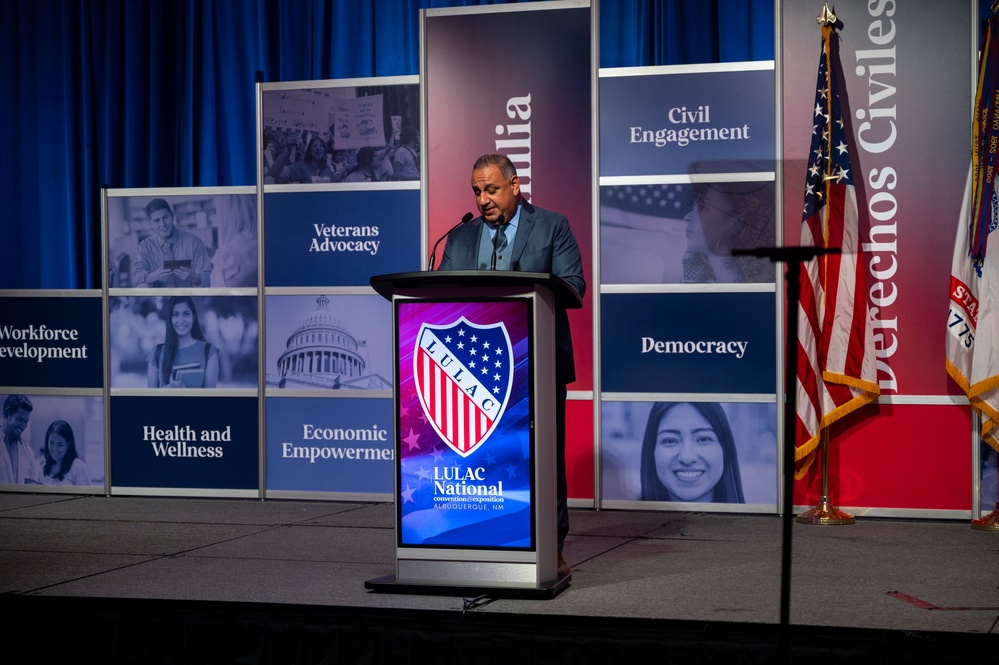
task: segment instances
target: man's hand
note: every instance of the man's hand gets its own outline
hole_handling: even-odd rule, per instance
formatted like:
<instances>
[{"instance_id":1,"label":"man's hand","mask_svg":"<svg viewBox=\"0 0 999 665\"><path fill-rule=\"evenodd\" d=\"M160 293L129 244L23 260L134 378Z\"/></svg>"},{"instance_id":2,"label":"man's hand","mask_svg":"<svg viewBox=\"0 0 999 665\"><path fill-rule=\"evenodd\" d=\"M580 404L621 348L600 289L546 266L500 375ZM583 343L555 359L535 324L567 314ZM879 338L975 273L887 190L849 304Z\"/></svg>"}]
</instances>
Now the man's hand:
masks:
<instances>
[{"instance_id":1,"label":"man's hand","mask_svg":"<svg viewBox=\"0 0 999 665\"><path fill-rule=\"evenodd\" d=\"M151 285L157 282L163 282L169 279L173 276L174 272L173 270L166 268L162 268L148 272L145 278L146 283Z\"/></svg>"},{"instance_id":2,"label":"man's hand","mask_svg":"<svg viewBox=\"0 0 999 665\"><path fill-rule=\"evenodd\" d=\"M188 281L194 286L201 286L202 282L200 274L199 274L192 270L187 268L177 267L170 272L178 279Z\"/></svg>"}]
</instances>

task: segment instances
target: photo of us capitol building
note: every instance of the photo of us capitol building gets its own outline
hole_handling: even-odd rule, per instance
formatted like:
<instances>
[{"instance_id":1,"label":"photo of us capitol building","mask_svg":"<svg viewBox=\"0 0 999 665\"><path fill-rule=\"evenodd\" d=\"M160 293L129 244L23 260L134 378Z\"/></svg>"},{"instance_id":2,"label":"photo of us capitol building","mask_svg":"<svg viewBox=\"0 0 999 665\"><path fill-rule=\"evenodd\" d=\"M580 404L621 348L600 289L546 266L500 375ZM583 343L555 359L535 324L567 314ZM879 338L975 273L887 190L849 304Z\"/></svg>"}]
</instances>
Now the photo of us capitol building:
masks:
<instances>
[{"instance_id":1,"label":"photo of us capitol building","mask_svg":"<svg viewBox=\"0 0 999 665\"><path fill-rule=\"evenodd\" d=\"M267 386L287 389L391 390L391 383L377 374L367 373L366 342L357 339L347 328L343 321L331 311L329 297L323 295L316 298L316 308L306 315L300 324L287 339L286 344L277 361L277 375L267 374Z\"/></svg>"}]
</instances>

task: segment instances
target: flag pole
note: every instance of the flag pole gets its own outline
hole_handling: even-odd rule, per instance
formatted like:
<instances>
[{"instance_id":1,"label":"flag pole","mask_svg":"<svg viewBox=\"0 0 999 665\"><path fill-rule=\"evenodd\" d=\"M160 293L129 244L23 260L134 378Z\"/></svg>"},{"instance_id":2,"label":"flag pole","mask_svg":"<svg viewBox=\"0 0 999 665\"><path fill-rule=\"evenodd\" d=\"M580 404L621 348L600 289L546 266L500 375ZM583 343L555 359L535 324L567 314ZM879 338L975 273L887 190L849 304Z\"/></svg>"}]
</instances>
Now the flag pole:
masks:
<instances>
[{"instance_id":1,"label":"flag pole","mask_svg":"<svg viewBox=\"0 0 999 665\"><path fill-rule=\"evenodd\" d=\"M819 505L800 514L796 518L797 523L824 525L843 525L856 523L853 516L832 506L829 497L829 428L827 426L820 429L819 453L821 457L821 470L822 482L821 499ZM838 18L829 8L827 1L815 21L822 27L824 44L829 39L838 22ZM834 173L833 159L823 159L825 171L823 184L840 176ZM827 78L826 89L828 93L825 103L829 105L828 119L833 118L832 106L834 102L831 82ZM832 76L832 67L830 66L827 76Z\"/></svg>"},{"instance_id":2,"label":"flag pole","mask_svg":"<svg viewBox=\"0 0 999 665\"><path fill-rule=\"evenodd\" d=\"M999 268L994 245L988 254L988 238L995 229L997 216L994 207L997 183L994 172L997 157L995 148L999 135L999 93L996 88L999 77L999 29L996 14L999 4L997 0L991 6L993 14L987 18L981 29L974 119L972 125L972 157L959 220L950 280L950 307L947 320L946 371L968 398L972 415L972 430L977 433L973 446L986 442L999 452L995 430L998 423L996 382L999 377L999 366L994 359L996 342L996 281ZM975 530L999 532L999 499L992 512L972 521L970 527ZM976 349L983 344L982 353L976 355Z\"/></svg>"},{"instance_id":3,"label":"flag pole","mask_svg":"<svg viewBox=\"0 0 999 665\"><path fill-rule=\"evenodd\" d=\"M998 495L994 510L990 513L982 516L981 518L972 520L970 525L973 530L999 532L999 497ZM976 416L972 419L974 424L981 432L981 418ZM997 489L999 489L999 482L997 482ZM999 4L999 0L995 1Z\"/></svg>"},{"instance_id":4,"label":"flag pole","mask_svg":"<svg viewBox=\"0 0 999 665\"><path fill-rule=\"evenodd\" d=\"M833 507L830 500L829 485L828 481L829 475L829 433L828 428L823 428L821 434L821 446L820 450L822 471L822 484L821 497L819 505L798 515L795 521L802 524L825 525L840 525L855 524L855 519L853 515Z\"/></svg>"},{"instance_id":5,"label":"flag pole","mask_svg":"<svg viewBox=\"0 0 999 665\"><path fill-rule=\"evenodd\" d=\"M974 530L999 532L999 498L998 496L995 506L992 512L978 519L972 520L970 527ZM990 7L994 15L999 11L999 0L995 0ZM981 421L976 417L975 422ZM988 20L992 20L996 17L992 17Z\"/></svg>"}]
</instances>

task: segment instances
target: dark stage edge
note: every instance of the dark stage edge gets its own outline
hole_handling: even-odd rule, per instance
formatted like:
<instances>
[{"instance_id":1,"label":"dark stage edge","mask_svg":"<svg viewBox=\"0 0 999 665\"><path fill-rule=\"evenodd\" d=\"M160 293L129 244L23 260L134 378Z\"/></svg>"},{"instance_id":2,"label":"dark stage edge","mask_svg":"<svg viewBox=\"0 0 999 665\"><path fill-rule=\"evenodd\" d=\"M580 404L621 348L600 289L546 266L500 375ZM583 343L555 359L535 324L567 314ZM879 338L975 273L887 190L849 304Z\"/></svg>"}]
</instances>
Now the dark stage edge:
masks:
<instances>
[{"instance_id":1,"label":"dark stage edge","mask_svg":"<svg viewBox=\"0 0 999 665\"><path fill-rule=\"evenodd\" d=\"M288 665L319 663L441 664L496 663L572 663L609 665L643 663L697 664L710 663L740 664L780 662L779 625L767 624L555 616L541 614L505 614L222 602L2 595L0 602L10 640L29 645L42 662L68 662L148 664L257 663ZM787 633L791 663L814 665L848 662L852 665L997 662L999 641L992 635L795 626Z\"/></svg>"},{"instance_id":2,"label":"dark stage edge","mask_svg":"<svg viewBox=\"0 0 999 665\"><path fill-rule=\"evenodd\" d=\"M571 575L560 574L553 582L532 587L501 586L449 585L400 581L393 575L385 576L365 581L364 585L366 589L378 592L417 595L469 596L479 598L500 598L538 600L550 600L567 588L571 580Z\"/></svg>"}]
</instances>

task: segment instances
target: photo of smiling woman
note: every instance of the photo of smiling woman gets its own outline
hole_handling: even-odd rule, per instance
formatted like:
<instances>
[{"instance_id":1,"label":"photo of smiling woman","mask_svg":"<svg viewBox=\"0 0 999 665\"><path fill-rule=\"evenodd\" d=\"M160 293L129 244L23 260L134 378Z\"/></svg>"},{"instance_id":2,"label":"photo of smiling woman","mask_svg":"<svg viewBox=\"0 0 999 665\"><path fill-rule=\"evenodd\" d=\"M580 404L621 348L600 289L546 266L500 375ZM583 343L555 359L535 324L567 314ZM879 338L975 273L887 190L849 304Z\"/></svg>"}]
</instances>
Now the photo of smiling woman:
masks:
<instances>
[{"instance_id":1,"label":"photo of smiling woman","mask_svg":"<svg viewBox=\"0 0 999 665\"><path fill-rule=\"evenodd\" d=\"M49 426L45 435L43 453L43 476L40 483L48 485L63 485L86 486L91 485L91 478L86 465L79 456L73 431L70 425L65 420L55 420Z\"/></svg>"},{"instance_id":2,"label":"photo of smiling woman","mask_svg":"<svg viewBox=\"0 0 999 665\"><path fill-rule=\"evenodd\" d=\"M699 504L699 511L770 512L776 507L778 485L777 462L777 410L774 402L699 402L629 401L605 400L601 407L601 476L600 493L602 506L614 509L688 509L669 504Z\"/></svg>"},{"instance_id":3,"label":"photo of smiling woman","mask_svg":"<svg viewBox=\"0 0 999 665\"><path fill-rule=\"evenodd\" d=\"M165 341L155 347L148 364L147 374L148 388L216 388L219 372L218 349L206 341L201 329L193 299L187 296L176 296L169 299L166 309L167 321Z\"/></svg>"},{"instance_id":4,"label":"photo of smiling woman","mask_svg":"<svg viewBox=\"0 0 999 665\"><path fill-rule=\"evenodd\" d=\"M652 501L734 503L745 503L737 453L733 436L727 417L719 404L703 402L664 403L658 402L652 406L647 423L641 451L641 500Z\"/></svg>"}]
</instances>

